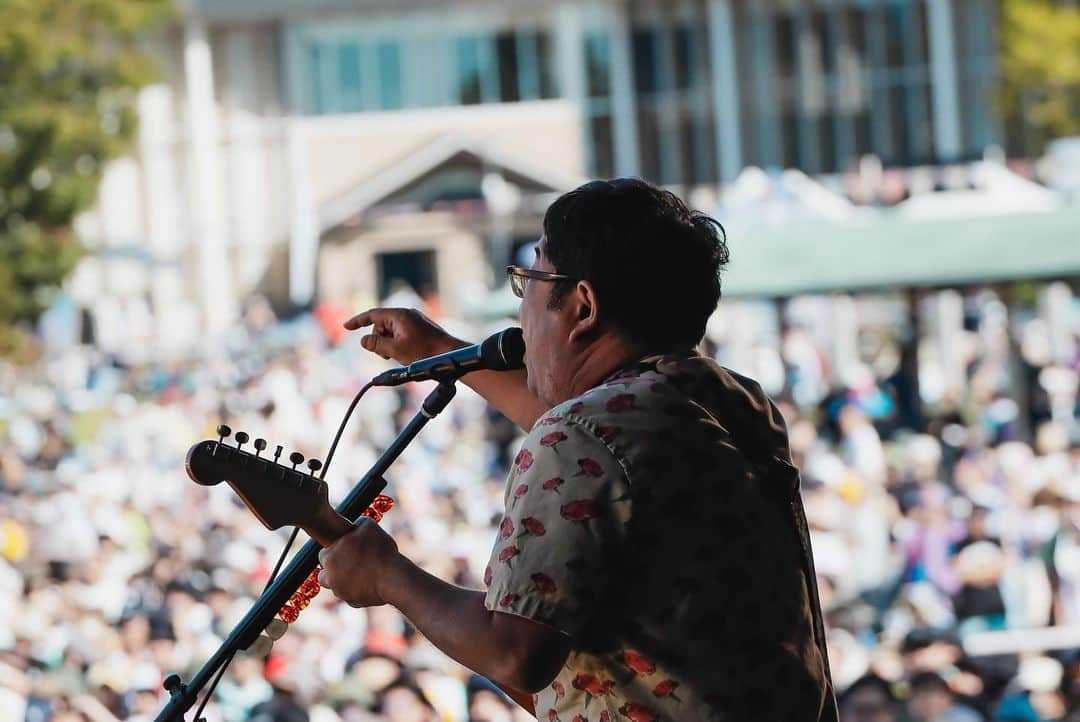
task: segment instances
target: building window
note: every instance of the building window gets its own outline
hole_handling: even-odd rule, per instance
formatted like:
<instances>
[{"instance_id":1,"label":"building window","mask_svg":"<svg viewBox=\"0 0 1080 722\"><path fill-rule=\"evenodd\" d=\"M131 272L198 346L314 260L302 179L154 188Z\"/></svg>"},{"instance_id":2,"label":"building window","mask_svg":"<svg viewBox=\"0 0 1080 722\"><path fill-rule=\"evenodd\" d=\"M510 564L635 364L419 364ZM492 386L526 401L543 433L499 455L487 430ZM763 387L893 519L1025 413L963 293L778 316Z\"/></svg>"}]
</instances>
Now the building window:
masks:
<instances>
[{"instance_id":1,"label":"building window","mask_svg":"<svg viewBox=\"0 0 1080 722\"><path fill-rule=\"evenodd\" d=\"M403 32L397 37L362 37L342 39L337 31L310 31L302 42L303 74L307 81L301 90L304 94L302 108L311 115L489 103L509 103L555 97L553 44L549 32L522 28L517 31L450 33L434 36Z\"/></svg>"},{"instance_id":2,"label":"building window","mask_svg":"<svg viewBox=\"0 0 1080 722\"><path fill-rule=\"evenodd\" d=\"M640 167L642 176L663 185L683 186L710 183L717 181L715 146L713 137L711 79L707 71L709 63L707 29L704 18L682 14L675 18L641 20L633 25L630 40L635 89Z\"/></svg>"},{"instance_id":3,"label":"building window","mask_svg":"<svg viewBox=\"0 0 1080 722\"><path fill-rule=\"evenodd\" d=\"M798 167L811 173L843 171L864 154L875 153L888 165L913 165L935 162L927 0L839 0L826 8L809 4L735 6L737 54L739 67L744 159L751 164ZM994 74L992 31L994 6L979 0L949 0L953 5L965 147L979 149L994 136L985 112Z\"/></svg>"},{"instance_id":4,"label":"building window","mask_svg":"<svg viewBox=\"0 0 1080 722\"><path fill-rule=\"evenodd\" d=\"M594 177L607 178L614 176L614 146L612 108L611 55L610 38L607 32L591 32L585 36L585 52L587 87L587 97L585 101L586 124L589 130L587 154L589 174Z\"/></svg>"},{"instance_id":5,"label":"building window","mask_svg":"<svg viewBox=\"0 0 1080 722\"><path fill-rule=\"evenodd\" d=\"M478 104L482 102L491 102L491 70L489 66L487 49L478 37L459 37L454 42L454 66L455 72L453 77L454 97L460 103L466 105Z\"/></svg>"},{"instance_id":6,"label":"building window","mask_svg":"<svg viewBox=\"0 0 1080 722\"><path fill-rule=\"evenodd\" d=\"M396 43L387 41L377 43L377 56L376 61L378 78L379 100L377 106L387 110L395 110L403 107L402 84L401 47Z\"/></svg>"},{"instance_id":7,"label":"building window","mask_svg":"<svg viewBox=\"0 0 1080 722\"><path fill-rule=\"evenodd\" d=\"M416 251L379 253L376 257L378 272L378 297L383 300L392 293L405 288L422 295L426 295L438 291L436 272L436 255L434 250L420 250Z\"/></svg>"},{"instance_id":8,"label":"building window","mask_svg":"<svg viewBox=\"0 0 1080 722\"><path fill-rule=\"evenodd\" d=\"M888 164L913 165L931 162L934 156L930 98L930 83L925 0L906 2L888 0L869 12L867 18L868 45L873 49L878 41L881 48L868 56L868 81L873 98L871 123L874 128L873 151Z\"/></svg>"}]
</instances>

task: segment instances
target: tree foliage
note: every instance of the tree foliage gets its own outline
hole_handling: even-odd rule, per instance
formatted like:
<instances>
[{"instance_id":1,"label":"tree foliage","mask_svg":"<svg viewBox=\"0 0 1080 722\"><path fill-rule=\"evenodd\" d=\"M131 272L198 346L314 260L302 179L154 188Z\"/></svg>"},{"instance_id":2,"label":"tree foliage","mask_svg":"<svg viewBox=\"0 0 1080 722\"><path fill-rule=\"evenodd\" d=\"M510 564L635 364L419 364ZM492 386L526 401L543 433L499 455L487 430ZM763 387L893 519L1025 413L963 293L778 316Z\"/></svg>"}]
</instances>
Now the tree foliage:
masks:
<instances>
[{"instance_id":1,"label":"tree foliage","mask_svg":"<svg viewBox=\"0 0 1080 722\"><path fill-rule=\"evenodd\" d=\"M0 330L36 319L83 251L71 227L76 215L94 205L105 162L128 151L136 129L135 92L155 77L155 63L139 42L145 32L173 16L169 0L0 0L0 253Z\"/></svg>"},{"instance_id":2,"label":"tree foliage","mask_svg":"<svg viewBox=\"0 0 1080 722\"><path fill-rule=\"evenodd\" d=\"M1001 35L1001 99L1006 116L1021 123L1039 145L1050 138L1080 134L1080 6L1047 0L1003 0L999 26Z\"/></svg>"}]
</instances>

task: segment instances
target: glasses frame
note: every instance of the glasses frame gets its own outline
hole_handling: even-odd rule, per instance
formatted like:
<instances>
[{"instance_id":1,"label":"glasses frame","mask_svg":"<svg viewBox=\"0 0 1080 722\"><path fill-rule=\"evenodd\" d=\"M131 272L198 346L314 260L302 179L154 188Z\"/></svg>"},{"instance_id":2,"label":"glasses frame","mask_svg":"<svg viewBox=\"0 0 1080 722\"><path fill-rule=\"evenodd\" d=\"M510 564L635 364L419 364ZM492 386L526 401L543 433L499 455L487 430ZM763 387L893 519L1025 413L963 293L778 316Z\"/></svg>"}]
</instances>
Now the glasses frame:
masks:
<instances>
[{"instance_id":1,"label":"glasses frame","mask_svg":"<svg viewBox=\"0 0 1080 722\"><path fill-rule=\"evenodd\" d=\"M575 281L580 280L566 275L536 270L509 264L506 269L511 289L516 297L523 298L528 281L533 280L552 282L563 281Z\"/></svg>"}]
</instances>

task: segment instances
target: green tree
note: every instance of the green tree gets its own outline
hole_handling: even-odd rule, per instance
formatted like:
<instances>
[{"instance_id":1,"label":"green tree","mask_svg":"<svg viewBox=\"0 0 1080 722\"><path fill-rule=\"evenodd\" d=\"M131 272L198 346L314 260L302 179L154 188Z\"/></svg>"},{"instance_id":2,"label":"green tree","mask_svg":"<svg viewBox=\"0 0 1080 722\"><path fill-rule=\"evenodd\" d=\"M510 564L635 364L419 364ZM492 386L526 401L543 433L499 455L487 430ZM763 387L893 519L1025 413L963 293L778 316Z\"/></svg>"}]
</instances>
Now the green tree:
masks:
<instances>
[{"instance_id":1,"label":"green tree","mask_svg":"<svg viewBox=\"0 0 1080 722\"><path fill-rule=\"evenodd\" d=\"M1029 153L1041 152L1043 143L1052 138L1080 134L1080 7L1051 0L1002 0L999 26L1001 35L1001 78L1000 99L1006 118L1023 138L1021 151Z\"/></svg>"},{"instance_id":2,"label":"green tree","mask_svg":"<svg viewBox=\"0 0 1080 722\"><path fill-rule=\"evenodd\" d=\"M140 43L145 33L173 16L169 0L0 0L0 267L0 347L10 340L14 325L36 320L84 250L71 228L76 215L94 205L105 162L128 151L136 129L135 92L155 77L156 65Z\"/></svg>"}]
</instances>

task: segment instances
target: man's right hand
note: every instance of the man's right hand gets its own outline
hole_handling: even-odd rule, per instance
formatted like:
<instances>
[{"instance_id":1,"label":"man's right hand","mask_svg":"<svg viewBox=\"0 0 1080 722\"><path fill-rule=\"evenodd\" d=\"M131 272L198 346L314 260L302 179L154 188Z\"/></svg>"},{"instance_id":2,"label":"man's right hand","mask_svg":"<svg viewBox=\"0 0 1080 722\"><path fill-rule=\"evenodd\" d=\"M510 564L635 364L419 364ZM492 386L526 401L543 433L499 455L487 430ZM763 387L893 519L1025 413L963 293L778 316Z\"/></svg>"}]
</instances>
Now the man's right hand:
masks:
<instances>
[{"instance_id":1,"label":"man's right hand","mask_svg":"<svg viewBox=\"0 0 1080 722\"><path fill-rule=\"evenodd\" d=\"M365 349L403 365L470 345L454 337L418 311L411 309L392 309L378 308L359 314L345 322L344 327L351 330L372 326L372 333L363 337L361 343ZM528 390L525 370L511 371L475 371L464 376L462 380L521 428L527 432L550 405L539 400Z\"/></svg>"},{"instance_id":2,"label":"man's right hand","mask_svg":"<svg viewBox=\"0 0 1080 722\"><path fill-rule=\"evenodd\" d=\"M386 359L392 359L399 364L408 365L418 360L467 346L467 342L455 338L416 309L392 308L377 308L360 313L345 322L344 327L352 331L372 325L372 332L361 339L361 343L364 348Z\"/></svg>"}]
</instances>

